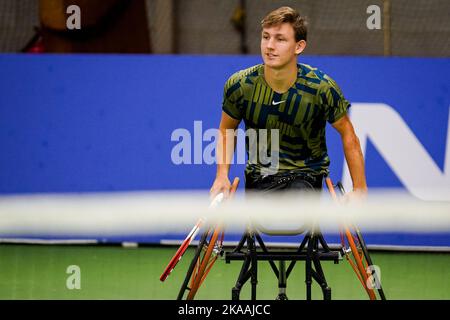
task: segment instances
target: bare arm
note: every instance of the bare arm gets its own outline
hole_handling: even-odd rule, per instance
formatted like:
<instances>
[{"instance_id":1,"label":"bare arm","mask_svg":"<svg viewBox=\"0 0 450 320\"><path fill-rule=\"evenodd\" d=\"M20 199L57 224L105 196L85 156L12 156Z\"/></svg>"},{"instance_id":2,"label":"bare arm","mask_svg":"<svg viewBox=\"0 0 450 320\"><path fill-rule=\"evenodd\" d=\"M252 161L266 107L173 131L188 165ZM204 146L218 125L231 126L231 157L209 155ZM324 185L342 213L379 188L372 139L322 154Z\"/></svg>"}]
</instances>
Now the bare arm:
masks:
<instances>
[{"instance_id":1,"label":"bare arm","mask_svg":"<svg viewBox=\"0 0 450 320\"><path fill-rule=\"evenodd\" d=\"M216 177L210 192L211 196L213 197L219 193L224 191L225 196L228 197L231 184L228 177L231 161L233 157L235 145L235 140L234 131L239 125L240 121L233 118L224 112L222 114L219 129L219 134L216 151L217 165L217 170ZM227 134L227 129L228 131L228 137Z\"/></svg>"},{"instance_id":2,"label":"bare arm","mask_svg":"<svg viewBox=\"0 0 450 320\"><path fill-rule=\"evenodd\" d=\"M355 133L353 126L348 116L346 114L345 116L333 123L332 125L340 134L343 145L344 152L350 173L353 184L353 191L357 191L365 193L367 192L367 187L365 173L364 160L360 145L359 140Z\"/></svg>"}]
</instances>

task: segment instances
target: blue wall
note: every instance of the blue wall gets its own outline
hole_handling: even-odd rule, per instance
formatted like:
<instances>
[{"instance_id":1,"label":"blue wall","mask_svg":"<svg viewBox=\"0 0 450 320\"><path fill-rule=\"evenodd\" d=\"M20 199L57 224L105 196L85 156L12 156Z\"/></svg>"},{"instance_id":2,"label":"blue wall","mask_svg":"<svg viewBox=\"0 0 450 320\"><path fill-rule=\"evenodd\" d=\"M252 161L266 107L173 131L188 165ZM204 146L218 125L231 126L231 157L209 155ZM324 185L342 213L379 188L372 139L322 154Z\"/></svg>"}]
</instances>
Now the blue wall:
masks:
<instances>
[{"instance_id":1,"label":"blue wall","mask_svg":"<svg viewBox=\"0 0 450 320\"><path fill-rule=\"evenodd\" d=\"M175 144L170 138L173 130L186 127L193 135L194 120L202 120L203 131L217 126L220 118L223 85L229 75L238 70L261 62L259 57L222 56L54 55L0 55L0 194L56 192L78 192L170 189L209 189L215 173L215 165L174 165L171 160L171 151ZM335 79L350 102L383 102L394 107L411 129L441 170L444 170L449 107L450 103L449 90L450 59L309 57L301 57L300 62L318 67ZM402 187L401 183L373 145L369 143L366 154L368 187ZM341 144L336 134L329 129L328 138L332 177L336 180L341 178L343 163ZM232 175L242 176L243 165L233 166ZM436 244L450 245L450 236L441 236ZM387 238L391 244L407 243L392 235Z\"/></svg>"}]
</instances>

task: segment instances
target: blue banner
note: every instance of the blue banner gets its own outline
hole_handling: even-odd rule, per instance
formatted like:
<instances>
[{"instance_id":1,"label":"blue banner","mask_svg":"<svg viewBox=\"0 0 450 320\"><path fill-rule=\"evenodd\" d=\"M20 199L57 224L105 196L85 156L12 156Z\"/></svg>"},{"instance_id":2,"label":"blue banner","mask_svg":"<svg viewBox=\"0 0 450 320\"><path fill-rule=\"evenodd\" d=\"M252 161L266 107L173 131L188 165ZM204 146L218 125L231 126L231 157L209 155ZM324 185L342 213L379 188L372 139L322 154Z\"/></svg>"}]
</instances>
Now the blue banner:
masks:
<instances>
[{"instance_id":1,"label":"blue banner","mask_svg":"<svg viewBox=\"0 0 450 320\"><path fill-rule=\"evenodd\" d=\"M224 83L232 73L261 62L258 56L158 56L136 55L0 55L0 195L14 194L109 191L210 189L216 170L206 151L213 141L208 140L207 130L218 126L221 113L221 104ZM449 87L450 59L343 57L320 57L300 56L299 62L317 67L336 80L348 100L352 103L351 116L361 141L366 161L368 187L395 187L404 188L422 200L450 200L449 194L430 194L422 189L429 187L450 188L449 108L450 102ZM340 139L330 126L327 135L332 177L349 185ZM413 235L406 237L391 234L377 240L387 244L440 245L450 246L450 235L438 235L435 242ZM190 142L190 154L183 153L183 163L173 157L181 138L180 134ZM231 176L243 177L243 163L232 166Z\"/></svg>"}]
</instances>

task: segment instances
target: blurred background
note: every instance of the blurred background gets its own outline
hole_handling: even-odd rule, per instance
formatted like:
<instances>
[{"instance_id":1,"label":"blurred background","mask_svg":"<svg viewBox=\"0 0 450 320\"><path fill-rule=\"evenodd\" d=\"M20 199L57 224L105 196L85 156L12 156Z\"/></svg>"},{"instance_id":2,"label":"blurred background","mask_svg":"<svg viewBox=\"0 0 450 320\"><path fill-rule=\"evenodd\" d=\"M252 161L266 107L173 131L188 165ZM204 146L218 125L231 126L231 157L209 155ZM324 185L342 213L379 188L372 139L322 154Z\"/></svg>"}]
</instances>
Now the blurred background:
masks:
<instances>
[{"instance_id":1,"label":"blurred background","mask_svg":"<svg viewBox=\"0 0 450 320\"><path fill-rule=\"evenodd\" d=\"M309 22L307 48L298 61L317 67L335 79L352 105L350 115L362 144L369 188L395 188L423 201L450 201L450 29L448 0L298 0L286 1L264 0L0 0L0 206L11 197L30 195L39 201L44 195L105 193L165 190L200 190L208 193L217 168L206 157L207 147L216 142L205 134L208 129L217 128L220 118L223 87L229 76L239 70L260 63L260 21L270 11L284 5L295 7ZM186 226L186 233L128 234L109 238L93 233L84 237L42 232L38 229L29 232L13 229L14 220L0 209L0 299L175 299L190 258L186 256L166 284L158 281L160 274L192 226ZM450 232L426 232L364 233L374 261L380 265L387 299L450 299ZM366 299L365 295L350 267L344 260L339 266L330 265L325 268L336 299ZM198 297L205 299L228 299L239 269L238 264L226 265L220 263L211 273ZM327 131L327 141L331 162L331 177L350 188L350 179L343 156L340 139L332 129ZM274 299L276 283L269 268L261 267L262 298ZM82 276L82 290L67 287L67 268L72 265L80 266ZM297 284L290 287L293 299L304 299L303 271L296 271ZM285 247L294 246L299 240L288 237L267 238L269 244ZM231 176L240 176L242 194L244 164L232 166ZM240 234L226 234L226 240L231 246L239 240ZM329 244L340 244L338 234L325 234ZM30 201L30 226L37 216ZM102 225L93 215L91 224L101 231ZM186 143L184 152L176 152L181 143Z\"/></svg>"},{"instance_id":2,"label":"blurred background","mask_svg":"<svg viewBox=\"0 0 450 320\"><path fill-rule=\"evenodd\" d=\"M166 54L259 54L260 19L276 6L286 5L295 7L310 20L308 46L305 53L311 55L382 56L431 57L448 57L450 53L449 39L450 27L448 22L449 2L444 0L343 0L338 2L326 0L317 1L299 0L286 1L264 0L107 0L2 0L0 4L0 52L38 51L52 53L143 53ZM78 5L82 13L82 28L78 30L67 30L66 25L67 14L65 9L70 5ZM382 29L369 30L366 25L368 15L364 14L370 5L377 5L382 11Z\"/></svg>"}]
</instances>

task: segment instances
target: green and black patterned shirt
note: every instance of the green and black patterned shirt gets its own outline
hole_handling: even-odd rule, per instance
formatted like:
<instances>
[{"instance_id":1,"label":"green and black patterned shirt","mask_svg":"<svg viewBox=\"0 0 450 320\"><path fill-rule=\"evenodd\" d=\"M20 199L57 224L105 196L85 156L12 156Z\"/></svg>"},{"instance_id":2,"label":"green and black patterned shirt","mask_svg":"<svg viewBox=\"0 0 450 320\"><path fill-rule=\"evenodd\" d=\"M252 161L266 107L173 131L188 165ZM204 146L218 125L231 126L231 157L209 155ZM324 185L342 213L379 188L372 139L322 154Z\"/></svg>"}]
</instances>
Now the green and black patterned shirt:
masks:
<instances>
[{"instance_id":1,"label":"green and black patterned shirt","mask_svg":"<svg viewBox=\"0 0 450 320\"><path fill-rule=\"evenodd\" d=\"M279 144L277 171L301 170L311 172L327 174L330 161L327 152L325 137L325 130L326 122L333 123L345 115L350 104L343 96L340 89L333 79L317 69L305 64L298 64L298 74L296 83L286 92L282 94L273 91L266 82L264 78L264 65L260 64L237 72L230 77L225 83L222 110L233 118L239 120L244 119L246 130L253 129L259 134L259 129L266 129L267 134L268 156L273 155L275 150L270 150L271 142L271 129L278 129ZM261 174L261 169L270 166L265 162L260 160L259 157L247 160L246 173ZM247 137L246 142L247 157L252 147ZM258 135L258 144L262 136Z\"/></svg>"}]
</instances>

